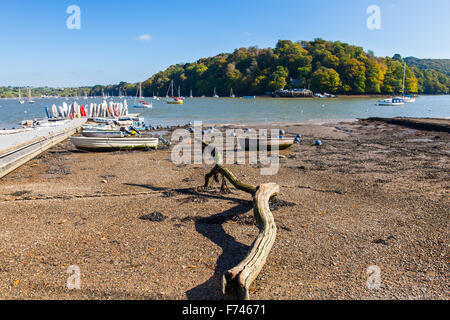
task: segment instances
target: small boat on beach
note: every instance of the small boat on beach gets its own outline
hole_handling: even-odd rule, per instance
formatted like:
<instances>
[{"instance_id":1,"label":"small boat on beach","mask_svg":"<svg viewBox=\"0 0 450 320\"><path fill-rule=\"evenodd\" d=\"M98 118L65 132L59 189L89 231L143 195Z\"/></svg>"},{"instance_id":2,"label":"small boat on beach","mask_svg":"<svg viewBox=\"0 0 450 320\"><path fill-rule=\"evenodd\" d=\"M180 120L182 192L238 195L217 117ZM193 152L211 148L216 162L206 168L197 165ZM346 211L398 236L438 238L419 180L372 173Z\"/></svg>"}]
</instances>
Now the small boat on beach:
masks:
<instances>
[{"instance_id":1,"label":"small boat on beach","mask_svg":"<svg viewBox=\"0 0 450 320\"><path fill-rule=\"evenodd\" d=\"M71 141L77 149L88 151L108 151L126 149L126 150L143 149L157 149L159 139L151 137L85 137L71 137L70 139Z\"/></svg>"},{"instance_id":2,"label":"small boat on beach","mask_svg":"<svg viewBox=\"0 0 450 320\"><path fill-rule=\"evenodd\" d=\"M256 147L256 150L251 151L256 151L260 149L260 147L266 147L269 152L272 148L272 143L278 146L278 150L282 150L286 149L290 147L294 144L294 138L285 138L273 139L265 137L255 138L244 137L242 138L238 138L239 145L245 150L248 151Z\"/></svg>"}]
</instances>

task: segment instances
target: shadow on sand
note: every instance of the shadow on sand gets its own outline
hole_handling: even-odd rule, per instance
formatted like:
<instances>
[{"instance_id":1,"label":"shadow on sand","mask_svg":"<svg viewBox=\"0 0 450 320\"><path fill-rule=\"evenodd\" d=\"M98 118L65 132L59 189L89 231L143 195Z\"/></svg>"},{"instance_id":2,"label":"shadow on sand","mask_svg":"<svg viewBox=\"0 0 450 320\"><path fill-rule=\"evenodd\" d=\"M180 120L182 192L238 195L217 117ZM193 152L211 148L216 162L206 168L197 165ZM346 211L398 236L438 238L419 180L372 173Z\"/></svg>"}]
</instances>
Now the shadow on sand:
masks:
<instances>
[{"instance_id":1,"label":"shadow on sand","mask_svg":"<svg viewBox=\"0 0 450 320\"><path fill-rule=\"evenodd\" d=\"M245 258L249 251L250 247L236 241L235 238L227 234L222 225L234 217L244 214L253 209L251 201L211 194L201 193L192 188L180 189L169 189L147 185L127 184L125 185L146 188L155 191L175 192L181 194L196 196L207 196L211 198L223 200L230 200L239 203L234 207L209 217L195 219L195 227L198 232L222 248L222 252L217 261L213 276L205 282L187 291L186 295L189 300L217 300L225 298L222 292L222 276L226 271L235 266Z\"/></svg>"}]
</instances>

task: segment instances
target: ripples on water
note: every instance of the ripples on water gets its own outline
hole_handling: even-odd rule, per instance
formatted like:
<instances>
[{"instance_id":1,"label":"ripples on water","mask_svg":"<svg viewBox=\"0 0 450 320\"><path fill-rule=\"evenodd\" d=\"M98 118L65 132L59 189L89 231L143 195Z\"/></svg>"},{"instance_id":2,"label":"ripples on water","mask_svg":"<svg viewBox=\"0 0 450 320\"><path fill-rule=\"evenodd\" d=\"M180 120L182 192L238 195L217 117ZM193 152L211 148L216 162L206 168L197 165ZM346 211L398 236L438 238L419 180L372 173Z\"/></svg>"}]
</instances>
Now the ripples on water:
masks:
<instances>
[{"instance_id":1,"label":"ripples on water","mask_svg":"<svg viewBox=\"0 0 450 320\"><path fill-rule=\"evenodd\" d=\"M183 105L168 105L162 100L157 101L153 100L153 109L136 109L132 107L134 98L127 99L130 113L138 113L146 119L146 123L154 125L166 125L185 124L192 121L199 120L209 123L288 122L301 122L314 120L335 119L351 119L373 117L373 116L388 117L402 116L407 117L427 117L450 118L450 95L444 96L420 96L415 103L409 103L399 107L375 106L377 98L344 98L330 99L308 98L293 99L259 98L255 99L229 98L199 98L187 99ZM44 106L60 105L64 102L69 104L76 100L36 98L34 104L19 104L17 99L2 99L0 105L0 127L10 128L19 125L21 120L40 118L45 118ZM79 104L101 103L103 99L78 99ZM116 98L115 102L124 101Z\"/></svg>"}]
</instances>

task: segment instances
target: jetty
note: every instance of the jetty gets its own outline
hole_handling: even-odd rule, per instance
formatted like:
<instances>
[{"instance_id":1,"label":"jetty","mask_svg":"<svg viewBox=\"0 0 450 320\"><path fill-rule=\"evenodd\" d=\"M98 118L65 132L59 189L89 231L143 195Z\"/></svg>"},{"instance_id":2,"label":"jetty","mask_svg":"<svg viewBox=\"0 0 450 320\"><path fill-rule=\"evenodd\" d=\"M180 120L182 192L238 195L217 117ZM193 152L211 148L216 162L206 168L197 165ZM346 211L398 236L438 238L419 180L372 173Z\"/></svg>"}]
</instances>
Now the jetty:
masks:
<instances>
[{"instance_id":1,"label":"jetty","mask_svg":"<svg viewBox=\"0 0 450 320\"><path fill-rule=\"evenodd\" d=\"M38 127L28 130L20 130L16 133L11 133L0 135L0 178L4 176L42 153L48 149L68 138L70 136L77 132L86 121L86 118L78 118L59 125L44 127Z\"/></svg>"},{"instance_id":2,"label":"jetty","mask_svg":"<svg viewBox=\"0 0 450 320\"><path fill-rule=\"evenodd\" d=\"M275 97L313 97L313 93L312 91L308 89L303 89L296 88L292 89L280 89L274 92L273 95Z\"/></svg>"}]
</instances>

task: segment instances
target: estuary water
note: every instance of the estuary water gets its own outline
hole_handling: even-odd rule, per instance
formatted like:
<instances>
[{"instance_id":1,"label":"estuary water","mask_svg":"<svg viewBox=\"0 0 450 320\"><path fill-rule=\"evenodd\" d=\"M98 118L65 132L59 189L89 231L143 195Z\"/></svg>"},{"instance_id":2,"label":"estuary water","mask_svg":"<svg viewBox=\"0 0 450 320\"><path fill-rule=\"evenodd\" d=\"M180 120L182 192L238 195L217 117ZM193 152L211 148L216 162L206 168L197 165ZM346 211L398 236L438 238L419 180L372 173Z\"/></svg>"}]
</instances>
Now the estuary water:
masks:
<instances>
[{"instance_id":1,"label":"estuary water","mask_svg":"<svg viewBox=\"0 0 450 320\"><path fill-rule=\"evenodd\" d=\"M397 116L412 117L450 118L450 95L438 95L434 96L421 96L417 98L415 103L408 103L402 106L392 107L375 105L379 98L322 98L275 98L265 97L253 99L237 98L195 98L187 99L183 105L167 105L163 99L158 101L147 98L146 101L152 101L153 109L133 109L134 98L127 98L130 113L140 113L147 123L154 125L169 125L184 124L198 120L208 123L243 123L256 122L260 123L273 122L297 122L318 121L332 119L351 119L373 117L393 117ZM29 120L46 118L44 108L53 104L60 105L64 102L71 104L75 99L53 98L34 98L35 104L29 104L27 100L24 104L19 104L17 99L0 99L0 129L7 128L19 127L22 120ZM79 104L102 103L102 98L84 99L76 100ZM115 97L112 101L119 102L125 100Z\"/></svg>"}]
</instances>

